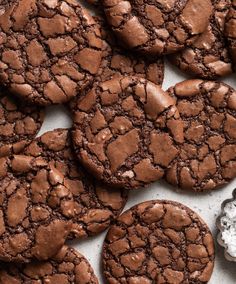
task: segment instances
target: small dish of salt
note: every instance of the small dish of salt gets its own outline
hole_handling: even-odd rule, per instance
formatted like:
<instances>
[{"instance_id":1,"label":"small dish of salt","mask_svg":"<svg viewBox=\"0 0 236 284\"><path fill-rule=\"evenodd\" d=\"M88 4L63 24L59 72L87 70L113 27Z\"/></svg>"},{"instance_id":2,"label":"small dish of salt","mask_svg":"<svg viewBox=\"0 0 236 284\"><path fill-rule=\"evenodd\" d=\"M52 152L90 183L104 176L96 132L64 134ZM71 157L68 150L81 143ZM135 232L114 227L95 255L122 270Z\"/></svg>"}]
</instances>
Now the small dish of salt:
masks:
<instances>
[{"instance_id":1,"label":"small dish of salt","mask_svg":"<svg viewBox=\"0 0 236 284\"><path fill-rule=\"evenodd\" d=\"M220 232L218 235L217 240L220 245L224 247L225 251L225 256L227 260L236 262L236 188L233 193L233 198L225 200L222 204L221 209L222 209L221 214L217 219L216 224Z\"/></svg>"}]
</instances>

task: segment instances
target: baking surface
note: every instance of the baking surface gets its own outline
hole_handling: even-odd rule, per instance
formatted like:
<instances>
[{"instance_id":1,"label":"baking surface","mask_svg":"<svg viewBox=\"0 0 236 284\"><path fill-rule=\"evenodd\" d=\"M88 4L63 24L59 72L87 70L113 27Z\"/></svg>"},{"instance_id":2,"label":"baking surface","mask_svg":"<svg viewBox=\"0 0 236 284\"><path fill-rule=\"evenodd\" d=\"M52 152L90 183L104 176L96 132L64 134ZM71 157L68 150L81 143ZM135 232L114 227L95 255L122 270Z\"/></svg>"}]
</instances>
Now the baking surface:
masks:
<instances>
[{"instance_id":1,"label":"baking surface","mask_svg":"<svg viewBox=\"0 0 236 284\"><path fill-rule=\"evenodd\" d=\"M145 189L136 190L130 193L125 209L127 209L136 204L145 201L153 199L166 199L180 202L186 205L198 213L206 222L209 226L214 236L215 240L218 232L215 225L215 221L220 212L221 203L226 199L231 198L233 189L236 187L236 179L228 185L209 193L201 194L197 194L178 191L174 188L162 181L157 182ZM101 257L101 251L106 232L105 232L97 236L86 240L73 242L72 245L87 257L95 271L100 284L106 283L102 276ZM209 283L212 284L218 284L222 283L227 284L235 284L236 280L236 263L233 263L226 261L223 255L223 249L216 243L216 261L213 275ZM61 106L47 107L46 118L38 137L45 132L57 128L67 128L71 126L71 120L69 114L65 108ZM188 78L176 68L167 63L166 64L165 77L163 87L164 90ZM236 73L231 76L223 79L224 82L235 88L236 88Z\"/></svg>"}]
</instances>

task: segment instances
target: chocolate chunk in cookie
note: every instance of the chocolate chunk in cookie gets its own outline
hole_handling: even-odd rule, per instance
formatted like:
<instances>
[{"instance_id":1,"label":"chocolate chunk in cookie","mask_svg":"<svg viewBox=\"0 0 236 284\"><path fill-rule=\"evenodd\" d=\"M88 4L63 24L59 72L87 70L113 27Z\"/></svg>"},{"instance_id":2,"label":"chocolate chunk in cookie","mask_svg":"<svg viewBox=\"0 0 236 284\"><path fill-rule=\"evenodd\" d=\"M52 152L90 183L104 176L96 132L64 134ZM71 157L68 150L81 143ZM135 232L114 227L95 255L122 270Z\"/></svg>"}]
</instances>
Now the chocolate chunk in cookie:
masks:
<instances>
[{"instance_id":1,"label":"chocolate chunk in cookie","mask_svg":"<svg viewBox=\"0 0 236 284\"><path fill-rule=\"evenodd\" d=\"M48 164L54 167L64 175L64 182L66 187L70 190L73 195L74 200L75 214L72 219L73 223L70 238L84 238L93 235L95 235L105 230L110 224L112 220L118 216L126 203L129 191L125 190L114 189L106 186L97 181L89 174L85 170L78 162L74 153L72 150L72 143L69 130L65 129L56 129L56 130L48 132L37 138L25 149L24 154L42 158L48 162Z\"/></svg>"},{"instance_id":2,"label":"chocolate chunk in cookie","mask_svg":"<svg viewBox=\"0 0 236 284\"><path fill-rule=\"evenodd\" d=\"M227 38L231 53L232 58L235 66L236 62L236 0L232 0L231 8L230 9L228 13L226 18L225 31L225 35Z\"/></svg>"},{"instance_id":3,"label":"chocolate chunk in cookie","mask_svg":"<svg viewBox=\"0 0 236 284\"><path fill-rule=\"evenodd\" d=\"M10 88L11 91L22 98L36 104L45 105L61 103L65 103L77 95L77 93L92 83L93 79L99 68L102 55L102 43L99 30L95 22L85 9L80 6L76 0L58 0L54 1L44 0L16 0L4 13L0 15L0 75L1 83Z\"/></svg>"},{"instance_id":4,"label":"chocolate chunk in cookie","mask_svg":"<svg viewBox=\"0 0 236 284\"><path fill-rule=\"evenodd\" d=\"M66 185L66 181L63 173L59 171L52 165L48 165L48 162L40 157L38 158L22 155L15 155L11 157L0 158L0 255L0 260L8 262L28 262L33 258L41 260L45 260L55 255L61 248L64 244L65 240L70 232L72 223L69 221L74 215L74 203L72 195Z\"/></svg>"},{"instance_id":5,"label":"chocolate chunk in cookie","mask_svg":"<svg viewBox=\"0 0 236 284\"><path fill-rule=\"evenodd\" d=\"M115 78L99 84L77 101L74 117L74 121L73 140L76 153L82 164L95 176L110 185L132 189L141 187L159 179L163 176L164 171L177 156L179 152L176 145L183 141L183 126L176 108L174 99L172 98L158 86L147 80L142 78L130 77L124 77L120 78Z\"/></svg>"},{"instance_id":6,"label":"chocolate chunk in cookie","mask_svg":"<svg viewBox=\"0 0 236 284\"><path fill-rule=\"evenodd\" d=\"M149 54L159 54L159 55L172 53L184 48L192 43L197 39L199 35L203 33L207 27L212 10L211 0L172 0L164 1L162 0L141 2L137 0L104 0L103 3L104 9L107 19L113 30L127 48Z\"/></svg>"},{"instance_id":7,"label":"chocolate chunk in cookie","mask_svg":"<svg viewBox=\"0 0 236 284\"><path fill-rule=\"evenodd\" d=\"M47 261L38 262L34 261L28 264L0 264L0 284L8 284L12 283L17 284L33 283L57 284L98 284L98 281L91 266L84 256L79 253L75 249L64 246L53 258Z\"/></svg>"},{"instance_id":8,"label":"chocolate chunk in cookie","mask_svg":"<svg viewBox=\"0 0 236 284\"><path fill-rule=\"evenodd\" d=\"M170 183L183 189L188 189L196 191L200 191L211 190L228 182L236 176L236 91L231 87L221 82L197 80L186 80L169 89L170 95L175 96L177 101L177 107L184 124L184 138L185 142L179 147L180 155L171 164L166 174L166 180Z\"/></svg>"},{"instance_id":9,"label":"chocolate chunk in cookie","mask_svg":"<svg viewBox=\"0 0 236 284\"><path fill-rule=\"evenodd\" d=\"M22 151L23 148L30 143L37 134L41 127L44 119L44 112L41 108L33 106L26 104L15 97L7 91L1 87L0 92L0 157L9 155L13 153L16 154Z\"/></svg>"},{"instance_id":10,"label":"chocolate chunk in cookie","mask_svg":"<svg viewBox=\"0 0 236 284\"><path fill-rule=\"evenodd\" d=\"M179 53L170 56L170 60L174 65L178 66L181 70L201 78L214 79L231 74L233 72L232 68L233 68L226 40L224 36L225 17L226 17L231 1L229 0L213 0L214 8L213 13L210 19L210 23L204 33L189 47L185 49Z\"/></svg>"},{"instance_id":11,"label":"chocolate chunk in cookie","mask_svg":"<svg viewBox=\"0 0 236 284\"><path fill-rule=\"evenodd\" d=\"M170 201L161 201L155 200L142 203L135 206L123 213L112 226L109 230L104 243L103 254L103 264L104 274L108 283L112 284L119 283L140 283L144 284L165 283L173 283L177 284L184 283L207 283L210 279L213 270L214 262L214 243L212 235L208 227L205 223L197 214L187 207L179 203Z\"/></svg>"}]
</instances>

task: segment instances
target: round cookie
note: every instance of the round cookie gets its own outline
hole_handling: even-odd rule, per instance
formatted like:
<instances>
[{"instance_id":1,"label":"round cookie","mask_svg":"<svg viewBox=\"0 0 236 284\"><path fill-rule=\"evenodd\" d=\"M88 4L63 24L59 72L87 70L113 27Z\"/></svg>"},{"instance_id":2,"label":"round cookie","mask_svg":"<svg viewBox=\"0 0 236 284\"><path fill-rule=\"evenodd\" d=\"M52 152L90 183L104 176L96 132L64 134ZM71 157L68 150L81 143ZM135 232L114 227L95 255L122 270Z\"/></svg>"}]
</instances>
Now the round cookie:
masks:
<instances>
[{"instance_id":1,"label":"round cookie","mask_svg":"<svg viewBox=\"0 0 236 284\"><path fill-rule=\"evenodd\" d=\"M94 176L108 184L117 187L123 187L129 189L139 188L159 179L163 176L164 170L178 155L177 145L183 141L183 127L182 122L179 118L179 114L175 106L175 101L157 85L142 78L130 77L123 77L121 78L114 78L110 80L99 84L87 93L79 98L75 107L73 133L73 140L75 151L79 159L82 163Z\"/></svg>"},{"instance_id":2,"label":"round cookie","mask_svg":"<svg viewBox=\"0 0 236 284\"><path fill-rule=\"evenodd\" d=\"M172 0L164 1L162 0L141 2L137 0L103 0L103 6L107 19L113 30L123 43L125 47L133 50L142 52L146 54L155 54L160 55L173 53L184 48L194 42L198 37L206 29L212 10L211 0Z\"/></svg>"},{"instance_id":3,"label":"round cookie","mask_svg":"<svg viewBox=\"0 0 236 284\"><path fill-rule=\"evenodd\" d=\"M8 262L28 262L34 258L41 260L45 260L55 255L62 247L71 229L71 224L70 220L74 215L74 204L72 195L66 186L63 174L54 167L48 164L46 160L23 155L15 155L11 157L0 158L0 182L1 186L0 195L0 260Z\"/></svg>"},{"instance_id":4,"label":"round cookie","mask_svg":"<svg viewBox=\"0 0 236 284\"><path fill-rule=\"evenodd\" d=\"M145 78L153 83L161 85L163 81L164 77L164 59L157 56L147 57L135 54L134 52L128 51L119 46L119 43L112 31L107 23L104 18L100 17L96 17L95 20L99 24L102 37L103 41L103 57L102 62L100 68L96 77L96 81L103 82L112 78L120 76L135 76Z\"/></svg>"},{"instance_id":5,"label":"round cookie","mask_svg":"<svg viewBox=\"0 0 236 284\"><path fill-rule=\"evenodd\" d=\"M51 284L55 283L62 284L98 284L98 281L91 266L84 256L79 253L75 249L64 246L53 258L47 261L41 262L37 262L35 261L28 264L1 264L0 271L0 284L7 284L12 283L16 284L35 283L45 283Z\"/></svg>"},{"instance_id":6,"label":"round cookie","mask_svg":"<svg viewBox=\"0 0 236 284\"><path fill-rule=\"evenodd\" d=\"M236 91L229 86L221 82L197 80L187 80L176 85L168 90L171 95L176 97L178 110L184 123L184 142L179 149L181 154L171 164L166 172L166 180L170 183L183 189L190 189L198 192L200 191L211 190L228 182L236 176L236 115Z\"/></svg>"},{"instance_id":7,"label":"round cookie","mask_svg":"<svg viewBox=\"0 0 236 284\"><path fill-rule=\"evenodd\" d=\"M233 62L236 64L236 0L232 0L231 5L232 5L228 13L226 18L225 31L225 36L227 37L230 50Z\"/></svg>"},{"instance_id":8,"label":"round cookie","mask_svg":"<svg viewBox=\"0 0 236 284\"><path fill-rule=\"evenodd\" d=\"M210 23L205 31L191 46L176 54L170 55L170 60L174 65L178 66L181 70L193 75L197 77L208 79L214 79L231 74L233 72L232 68L232 64L226 40L224 36L224 30L225 18L229 9L231 1L229 0L213 0L214 8L213 13L210 19Z\"/></svg>"},{"instance_id":9,"label":"round cookie","mask_svg":"<svg viewBox=\"0 0 236 284\"><path fill-rule=\"evenodd\" d=\"M53 131L50 131L37 138L25 149L24 154L36 157L41 157L47 161L49 165L53 166L64 175L64 182L66 187L72 192L74 200L75 214L71 221L73 221L70 238L84 238L93 235L95 235L105 230L110 225L111 221L119 215L126 203L128 196L128 191L115 189L110 188L100 183L90 176L78 162L72 150L72 143L69 130L65 129L57 129Z\"/></svg>"},{"instance_id":10,"label":"round cookie","mask_svg":"<svg viewBox=\"0 0 236 284\"><path fill-rule=\"evenodd\" d=\"M6 90L4 89L0 89L0 157L10 155L8 154L14 153L16 154L22 151L23 148L31 142L41 128L44 118L44 112L41 108L29 105L26 104L15 97Z\"/></svg>"},{"instance_id":11,"label":"round cookie","mask_svg":"<svg viewBox=\"0 0 236 284\"><path fill-rule=\"evenodd\" d=\"M177 202L155 200L157 201L149 201L136 205L122 214L110 228L105 239L103 250L103 270L108 283L114 284L123 283L140 283L144 284L165 283L173 283L177 284L184 283L207 283L211 276L214 265L214 243L212 235L207 225L197 214L187 207Z\"/></svg>"},{"instance_id":12,"label":"round cookie","mask_svg":"<svg viewBox=\"0 0 236 284\"><path fill-rule=\"evenodd\" d=\"M102 43L99 30L95 22L85 9L80 6L76 0L58 0L54 1L46 0L16 0L4 13L0 15L0 78L2 83L6 86L14 93L24 99L36 104L45 105L64 103L76 96L79 91L91 84L100 66L102 54Z\"/></svg>"}]
</instances>

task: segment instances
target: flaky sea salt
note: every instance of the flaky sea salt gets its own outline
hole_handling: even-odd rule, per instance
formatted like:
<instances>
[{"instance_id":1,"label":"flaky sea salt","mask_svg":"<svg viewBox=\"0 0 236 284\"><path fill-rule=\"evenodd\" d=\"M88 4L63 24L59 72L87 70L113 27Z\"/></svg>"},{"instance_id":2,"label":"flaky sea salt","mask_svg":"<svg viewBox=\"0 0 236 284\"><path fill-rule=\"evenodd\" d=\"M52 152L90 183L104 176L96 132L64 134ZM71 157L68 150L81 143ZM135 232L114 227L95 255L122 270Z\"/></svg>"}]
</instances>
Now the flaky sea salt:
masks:
<instances>
[{"instance_id":1,"label":"flaky sea salt","mask_svg":"<svg viewBox=\"0 0 236 284\"><path fill-rule=\"evenodd\" d=\"M223 213L224 215L220 220L222 228L222 239L227 246L227 251L232 257L236 257L236 200L233 201L229 202L228 202L223 209Z\"/></svg>"}]
</instances>

